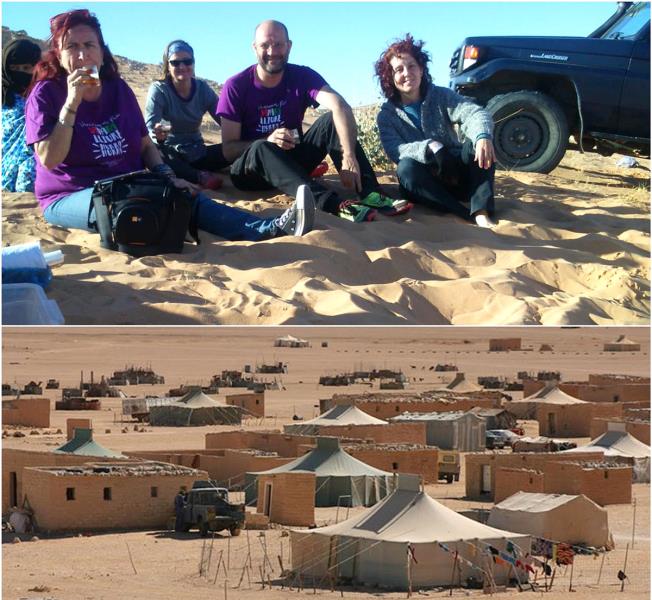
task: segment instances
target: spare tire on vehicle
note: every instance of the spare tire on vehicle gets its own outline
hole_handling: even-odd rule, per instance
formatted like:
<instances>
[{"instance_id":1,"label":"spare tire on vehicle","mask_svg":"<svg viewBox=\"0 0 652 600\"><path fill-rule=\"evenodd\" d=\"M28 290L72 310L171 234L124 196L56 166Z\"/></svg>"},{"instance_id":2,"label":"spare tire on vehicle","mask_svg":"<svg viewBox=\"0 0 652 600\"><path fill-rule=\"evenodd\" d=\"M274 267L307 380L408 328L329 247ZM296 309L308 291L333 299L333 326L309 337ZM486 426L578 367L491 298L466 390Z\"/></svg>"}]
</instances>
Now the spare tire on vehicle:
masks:
<instances>
[{"instance_id":1,"label":"spare tire on vehicle","mask_svg":"<svg viewBox=\"0 0 652 600\"><path fill-rule=\"evenodd\" d=\"M557 102L541 92L529 91L517 91L493 97L485 106L495 121L494 142L498 168L519 171L549 173L558 165L565 153L568 144L569 134L567 119Z\"/></svg>"}]
</instances>

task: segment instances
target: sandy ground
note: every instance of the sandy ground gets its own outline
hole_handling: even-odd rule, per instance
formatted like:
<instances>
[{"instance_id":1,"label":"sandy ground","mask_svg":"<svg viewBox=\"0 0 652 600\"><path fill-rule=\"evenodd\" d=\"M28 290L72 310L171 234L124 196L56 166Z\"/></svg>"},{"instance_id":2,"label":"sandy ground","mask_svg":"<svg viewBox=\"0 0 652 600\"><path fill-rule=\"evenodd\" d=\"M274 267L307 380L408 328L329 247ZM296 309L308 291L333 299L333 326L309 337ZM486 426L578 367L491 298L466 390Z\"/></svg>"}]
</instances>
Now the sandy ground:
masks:
<instances>
[{"instance_id":1,"label":"sandy ground","mask_svg":"<svg viewBox=\"0 0 652 600\"><path fill-rule=\"evenodd\" d=\"M498 173L496 183L498 226L494 231L483 230L457 219L416 206L408 215L358 225L319 211L314 231L301 238L279 238L262 242L229 242L203 232L201 246L187 244L183 254L136 258L100 248L98 235L46 225L32 194L3 193L2 230L4 245L39 240L45 250L62 249L66 262L57 268L47 296L56 300L68 324L312 324L316 325L451 324L514 325L647 324L650 316L649 279L649 160L641 168L625 170L615 166L615 159L570 152L553 174ZM287 196L236 191L225 174L225 187L211 194L216 200L268 217L277 215L292 201ZM379 178L391 195L399 196L394 175L384 174ZM326 175L326 184L340 190L336 173Z\"/></svg>"},{"instance_id":2,"label":"sandy ground","mask_svg":"<svg viewBox=\"0 0 652 600\"><path fill-rule=\"evenodd\" d=\"M92 369L96 379L126 365L148 365L167 378L165 386L128 386L121 389L131 395L163 391L184 382L205 382L219 370L279 361L288 363L288 373L282 376L283 389L266 393L267 420L245 424L243 428L280 427L295 413L312 418L319 399L368 387L328 388L316 385L319 375L358 368L401 368L409 375L411 390L433 389L444 379L429 368L443 362L456 364L472 381L480 374L515 375L517 370L560 369L565 379L585 379L588 373L607 372L649 376L649 332L648 328L508 329L403 327L399 328L155 328L77 328L27 329L5 328L3 339L3 382L23 384L30 380L60 379L62 386L77 385L82 368L87 379ZM375 589L337 588L335 592L323 587L289 590L280 573L278 555L286 568L290 563L288 539L279 527L262 532L252 531L236 539L218 535L205 543L195 533L181 534L165 531L120 532L56 537L13 544L9 535L3 541L3 598L38 600L141 598L261 598L280 599L296 597L403 598L407 594ZM632 504L608 506L610 526L618 547L606 556L598 585L601 560L578 556L572 575L576 599L608 598L620 589L616 575L627 557L627 580L622 598L649 598L649 485L635 485L636 515ZM221 427L179 428L145 427L143 432L133 431L133 423L122 422L119 399L104 399L102 411L83 415L92 417L97 441L112 449L123 450L203 448L205 434ZM71 411L52 411L52 428L21 438L9 437L2 441L5 447L52 449L65 441L63 435L53 433L57 427L65 428L65 419L83 414ZM426 492L456 510L491 506L464 499L464 472L460 483L429 485ZM641 353L602 353L602 344L623 332L643 345ZM488 353L488 337L520 336L528 352ZM308 339L313 346L306 349L282 349L271 346L275 337L289 333ZM549 599L566 597L570 583L570 569L559 569ZM272 589L261 590L260 569L264 561L263 540L272 563ZM347 517L342 509L317 509L317 522L324 525ZM207 576L198 575L202 551L212 546L212 556ZM216 578L219 555L229 557L228 582L222 567ZM447 597L448 590L419 590L418 596ZM454 590L453 597L479 595L478 591ZM248 551L252 558L252 573L242 571ZM551 353L537 351L542 342L554 345ZM504 599L518 593L512 589L496 596ZM536 433L536 422L527 422L528 433ZM634 548L626 549L634 530ZM50 398L58 398L58 391L47 391ZM223 388L217 398L229 392Z\"/></svg>"}]
</instances>

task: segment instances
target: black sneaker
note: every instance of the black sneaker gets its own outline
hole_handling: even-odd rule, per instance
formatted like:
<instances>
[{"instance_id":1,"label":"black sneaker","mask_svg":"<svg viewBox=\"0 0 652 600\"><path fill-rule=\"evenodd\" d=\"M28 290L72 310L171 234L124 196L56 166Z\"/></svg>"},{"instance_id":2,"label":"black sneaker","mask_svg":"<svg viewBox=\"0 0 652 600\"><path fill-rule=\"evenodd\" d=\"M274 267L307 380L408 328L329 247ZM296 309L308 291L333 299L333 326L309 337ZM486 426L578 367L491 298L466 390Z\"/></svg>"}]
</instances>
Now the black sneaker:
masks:
<instances>
[{"instance_id":1,"label":"black sneaker","mask_svg":"<svg viewBox=\"0 0 652 600\"><path fill-rule=\"evenodd\" d=\"M313 226L316 208L314 198L308 186L304 184L298 187L296 198L292 206L285 211L276 221L276 227L286 235L301 236L311 231Z\"/></svg>"}]
</instances>

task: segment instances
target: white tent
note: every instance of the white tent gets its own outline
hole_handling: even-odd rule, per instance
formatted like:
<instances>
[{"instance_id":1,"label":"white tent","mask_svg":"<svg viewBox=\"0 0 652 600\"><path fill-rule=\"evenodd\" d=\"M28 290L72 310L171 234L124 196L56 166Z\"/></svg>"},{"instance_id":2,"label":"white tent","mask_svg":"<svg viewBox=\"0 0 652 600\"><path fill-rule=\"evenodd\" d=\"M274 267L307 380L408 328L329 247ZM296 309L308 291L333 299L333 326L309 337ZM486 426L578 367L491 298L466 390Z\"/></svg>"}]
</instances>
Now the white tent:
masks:
<instances>
[{"instance_id":1,"label":"white tent","mask_svg":"<svg viewBox=\"0 0 652 600\"><path fill-rule=\"evenodd\" d=\"M376 468L355 458L340 448L338 439L333 437L318 437L316 449L288 463L263 472L249 472L245 474L245 503L250 506L257 498L257 480L259 475L293 472L313 472L316 477L315 506L320 507L344 505L357 506L371 506L386 496L392 489L393 474Z\"/></svg>"},{"instance_id":2,"label":"white tent","mask_svg":"<svg viewBox=\"0 0 652 600\"><path fill-rule=\"evenodd\" d=\"M285 425L283 430L287 433L306 435L314 435L320 432L318 428L328 426L367 425L386 425L387 422L372 416L353 405L336 405L321 415L313 419L301 423Z\"/></svg>"},{"instance_id":3,"label":"white tent","mask_svg":"<svg viewBox=\"0 0 652 600\"><path fill-rule=\"evenodd\" d=\"M464 582L471 576L482 581L485 573L491 573L496 583L505 584L514 571L509 563L494 564L490 547L510 557L508 544L523 554L530 552L530 536L506 532L471 520L444 506L420 490L420 479L413 475L400 475L397 489L389 496L365 512L337 524L310 530L291 530L292 569L305 576L320 579L332 575L335 579L344 578L366 585L375 585L406 589L411 581L413 586L433 586ZM460 558L459 571L452 582L455 551ZM519 568L518 576L522 582L527 580L527 573ZM414 560L408 560L408 548L412 549Z\"/></svg>"},{"instance_id":4,"label":"white tent","mask_svg":"<svg viewBox=\"0 0 652 600\"><path fill-rule=\"evenodd\" d=\"M536 406L543 404L568 405L587 403L564 392L555 384L548 384L533 394L520 400L513 400L509 403L508 410L519 418L526 418L531 419L536 417Z\"/></svg>"},{"instance_id":5,"label":"white tent","mask_svg":"<svg viewBox=\"0 0 652 600\"><path fill-rule=\"evenodd\" d=\"M580 454L588 452L602 452L605 457L614 461L633 465L633 481L640 483L650 483L650 457L651 449L626 431L624 423L609 423L607 432L591 441L587 445L564 451L563 453L569 453Z\"/></svg>"},{"instance_id":6,"label":"white tent","mask_svg":"<svg viewBox=\"0 0 652 600\"><path fill-rule=\"evenodd\" d=\"M274 346L277 347L308 347L310 343L306 340L292 336L293 335L287 335L275 339Z\"/></svg>"},{"instance_id":7,"label":"white tent","mask_svg":"<svg viewBox=\"0 0 652 600\"><path fill-rule=\"evenodd\" d=\"M585 544L596 547L613 547L613 542L609 533L608 522L608 511L583 495L572 495L518 492L491 508L488 525L499 528L507 528L512 531L530 534L537 537L573 544Z\"/></svg>"}]
</instances>

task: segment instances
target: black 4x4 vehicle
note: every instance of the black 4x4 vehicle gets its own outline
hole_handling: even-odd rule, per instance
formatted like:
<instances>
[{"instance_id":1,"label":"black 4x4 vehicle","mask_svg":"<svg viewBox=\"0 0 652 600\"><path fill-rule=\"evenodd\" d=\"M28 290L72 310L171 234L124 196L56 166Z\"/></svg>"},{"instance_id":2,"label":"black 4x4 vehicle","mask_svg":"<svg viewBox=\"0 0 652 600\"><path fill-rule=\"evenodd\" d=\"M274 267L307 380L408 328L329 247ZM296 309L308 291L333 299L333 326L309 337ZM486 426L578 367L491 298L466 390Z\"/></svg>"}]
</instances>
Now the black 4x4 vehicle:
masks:
<instances>
[{"instance_id":1,"label":"black 4x4 vehicle","mask_svg":"<svg viewBox=\"0 0 652 600\"><path fill-rule=\"evenodd\" d=\"M238 536L244 526L245 518L244 504L234 504L229 502L228 489L217 487L210 481L197 481L187 495L187 499L184 509L184 523L182 529L187 532L190 528L196 527L202 537L207 536L209 531L215 531L228 530L232 536Z\"/></svg>"},{"instance_id":2,"label":"black 4x4 vehicle","mask_svg":"<svg viewBox=\"0 0 652 600\"><path fill-rule=\"evenodd\" d=\"M649 155L650 121L650 3L619 2L616 13L588 37L468 37L452 56L450 87L463 95L474 98L490 111L496 123L494 141L499 166L515 170L548 173L558 165L568 146L571 133L582 151L593 151L606 155L615 153ZM552 10L564 11L562 2Z\"/></svg>"}]
</instances>

